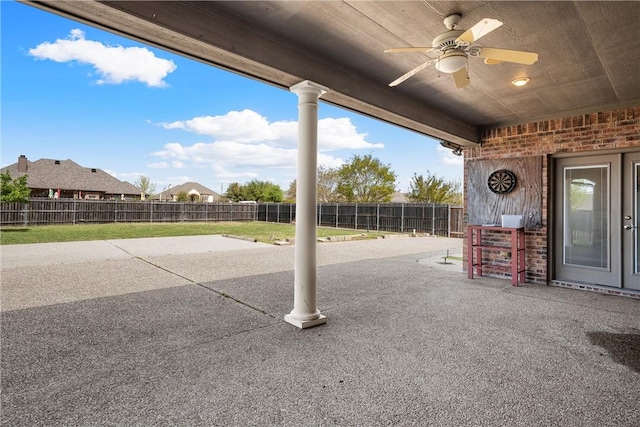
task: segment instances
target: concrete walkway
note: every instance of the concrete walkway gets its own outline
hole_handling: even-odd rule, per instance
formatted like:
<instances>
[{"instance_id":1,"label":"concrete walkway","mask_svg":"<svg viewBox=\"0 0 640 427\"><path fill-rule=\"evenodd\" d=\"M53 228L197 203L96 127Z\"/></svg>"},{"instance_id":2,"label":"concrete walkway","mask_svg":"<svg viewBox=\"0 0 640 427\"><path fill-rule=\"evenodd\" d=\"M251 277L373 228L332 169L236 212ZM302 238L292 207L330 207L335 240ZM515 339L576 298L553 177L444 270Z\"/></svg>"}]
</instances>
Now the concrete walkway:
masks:
<instances>
[{"instance_id":1,"label":"concrete walkway","mask_svg":"<svg viewBox=\"0 0 640 427\"><path fill-rule=\"evenodd\" d=\"M446 265L439 264L447 250L459 256L462 240L428 237L318 244L318 305L328 324L302 331L282 321L293 305L293 249L213 236L201 236L0 247L1 270L2 348L2 426L63 425L297 425L570 426L640 426L640 301L530 284L515 288L506 280L483 278L468 281L459 261Z\"/></svg>"}]
</instances>

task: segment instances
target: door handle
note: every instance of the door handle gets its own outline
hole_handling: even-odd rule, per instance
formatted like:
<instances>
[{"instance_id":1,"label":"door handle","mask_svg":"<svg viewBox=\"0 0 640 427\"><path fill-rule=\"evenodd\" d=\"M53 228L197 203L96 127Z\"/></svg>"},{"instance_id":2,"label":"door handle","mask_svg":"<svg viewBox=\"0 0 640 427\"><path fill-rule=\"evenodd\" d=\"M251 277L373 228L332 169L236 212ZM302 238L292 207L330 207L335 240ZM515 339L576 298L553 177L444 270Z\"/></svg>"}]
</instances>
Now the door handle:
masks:
<instances>
[{"instance_id":1,"label":"door handle","mask_svg":"<svg viewBox=\"0 0 640 427\"><path fill-rule=\"evenodd\" d=\"M630 230L638 227L631 225L625 225L622 227L626 230Z\"/></svg>"}]
</instances>

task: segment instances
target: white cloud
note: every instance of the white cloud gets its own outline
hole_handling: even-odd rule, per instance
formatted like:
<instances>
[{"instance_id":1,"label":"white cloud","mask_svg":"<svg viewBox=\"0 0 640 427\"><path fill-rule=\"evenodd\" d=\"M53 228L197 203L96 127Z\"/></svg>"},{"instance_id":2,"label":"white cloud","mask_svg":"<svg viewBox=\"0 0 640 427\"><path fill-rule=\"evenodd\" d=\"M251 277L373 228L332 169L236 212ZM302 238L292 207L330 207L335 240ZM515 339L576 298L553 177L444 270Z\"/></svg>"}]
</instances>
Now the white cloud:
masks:
<instances>
[{"instance_id":1,"label":"white cloud","mask_svg":"<svg viewBox=\"0 0 640 427\"><path fill-rule=\"evenodd\" d=\"M127 181L132 183L139 179L142 176L147 176L147 174L146 173L138 172L124 172L126 173L121 173L117 176L119 179Z\"/></svg>"},{"instance_id":2,"label":"white cloud","mask_svg":"<svg viewBox=\"0 0 640 427\"><path fill-rule=\"evenodd\" d=\"M267 118L249 109L241 111L231 111L224 115L216 116L202 116L187 120L159 124L166 129L180 129L199 134L211 136L216 140L223 140L246 144L267 144L274 147L295 148L297 144L298 125L296 121L283 121L269 122ZM375 144L366 141L367 134L357 132L355 127L348 118L326 118L318 121L318 145L319 151L329 151L345 149L357 150L361 149L384 148L383 144L379 143Z\"/></svg>"},{"instance_id":3,"label":"white cloud","mask_svg":"<svg viewBox=\"0 0 640 427\"><path fill-rule=\"evenodd\" d=\"M187 167L187 166L183 161L179 160L174 160L169 162L167 161L156 162L147 164L147 167L154 169L169 169L167 168L182 169Z\"/></svg>"},{"instance_id":4,"label":"white cloud","mask_svg":"<svg viewBox=\"0 0 640 427\"><path fill-rule=\"evenodd\" d=\"M337 168L341 166L345 163L342 159L325 154L321 153L319 153L318 158L318 164L319 166L323 166L329 168Z\"/></svg>"},{"instance_id":5,"label":"white cloud","mask_svg":"<svg viewBox=\"0 0 640 427\"><path fill-rule=\"evenodd\" d=\"M29 54L40 60L48 59L58 62L67 62L76 61L80 63L92 65L101 78L97 80L97 84L118 84L130 81L140 81L152 87L163 87L167 85L163 79L177 68L173 61L156 57L152 51L142 47L135 47L109 46L97 41L86 40L84 32L75 28L66 39L59 39L52 43L44 42L29 50Z\"/></svg>"},{"instance_id":6,"label":"white cloud","mask_svg":"<svg viewBox=\"0 0 640 427\"><path fill-rule=\"evenodd\" d=\"M380 143L374 144L366 141L367 134L363 133L357 133L356 127L352 124L349 118L341 118L337 119L329 118L318 120L318 143L320 151L328 151L344 149L361 149L384 148L384 144ZM294 125L297 127L297 123Z\"/></svg>"},{"instance_id":7,"label":"white cloud","mask_svg":"<svg viewBox=\"0 0 640 427\"><path fill-rule=\"evenodd\" d=\"M173 176L163 177L157 180L152 181L156 184L156 192L160 193L161 192L166 190L172 187L186 183L186 182L195 181L192 177L184 175L180 176Z\"/></svg>"},{"instance_id":8,"label":"white cloud","mask_svg":"<svg viewBox=\"0 0 640 427\"><path fill-rule=\"evenodd\" d=\"M163 149L150 153L160 161L147 165L154 168L177 168L208 169L213 171L212 177L223 181L248 180L265 176L265 170L286 170L294 177L297 158L297 142L298 126L296 121L281 121L271 122L263 116L249 109L241 111L231 111L223 115L215 116L201 116L186 120L158 124L168 130L178 129L197 134L212 137L211 141L195 143L191 145L174 142L164 144ZM332 168L341 167L344 163L342 158L329 154L333 151L384 148L383 144L377 144L367 141L367 134L358 132L356 128L348 118L327 118L318 121L318 140L319 146L318 165Z\"/></svg>"},{"instance_id":9,"label":"white cloud","mask_svg":"<svg viewBox=\"0 0 640 427\"><path fill-rule=\"evenodd\" d=\"M162 150L150 154L166 160L164 161L150 164L149 167L169 167L177 162L182 167L209 168L214 170L214 177L223 179L236 178L256 178L260 175L255 171L263 169L294 169L296 165L296 150L278 147L274 147L264 143L258 144L243 144L232 141L220 141L211 143L197 143L190 146L184 146L178 143L170 143L165 145ZM339 167L344 163L342 159L326 154L320 153L318 157L318 164L329 167Z\"/></svg>"},{"instance_id":10,"label":"white cloud","mask_svg":"<svg viewBox=\"0 0 640 427\"><path fill-rule=\"evenodd\" d=\"M292 149L285 149L271 146L265 143L255 144L244 144L233 141L218 141L211 143L197 143L190 146L184 146L178 143L165 144L164 149L151 154L166 160L173 159L191 163L196 166L204 166L216 164L230 164L246 166L273 167L295 166L296 151Z\"/></svg>"},{"instance_id":11,"label":"white cloud","mask_svg":"<svg viewBox=\"0 0 640 427\"><path fill-rule=\"evenodd\" d=\"M220 164L215 164L211 167L214 172L214 177L223 180L233 180L248 179L248 180L256 178L260 175L255 172L246 171L244 172L234 172L227 169L224 165Z\"/></svg>"},{"instance_id":12,"label":"white cloud","mask_svg":"<svg viewBox=\"0 0 640 427\"><path fill-rule=\"evenodd\" d=\"M267 119L252 110L245 110L241 111L231 111L224 115L220 116L202 116L184 121L177 121L170 123L160 123L166 129L182 129L199 134L212 136L217 139L232 139L238 142L245 143L250 143L259 141L272 140L277 138L273 132Z\"/></svg>"},{"instance_id":13,"label":"white cloud","mask_svg":"<svg viewBox=\"0 0 640 427\"><path fill-rule=\"evenodd\" d=\"M165 169L170 167L170 164L167 162L164 161L160 162L156 162L148 164L147 163L147 167L154 169Z\"/></svg>"},{"instance_id":14,"label":"white cloud","mask_svg":"<svg viewBox=\"0 0 640 427\"><path fill-rule=\"evenodd\" d=\"M440 155L441 162L445 165L460 167L462 167L464 164L463 156L457 156L452 153L452 150L446 148L439 145L437 147L437 151Z\"/></svg>"}]
</instances>

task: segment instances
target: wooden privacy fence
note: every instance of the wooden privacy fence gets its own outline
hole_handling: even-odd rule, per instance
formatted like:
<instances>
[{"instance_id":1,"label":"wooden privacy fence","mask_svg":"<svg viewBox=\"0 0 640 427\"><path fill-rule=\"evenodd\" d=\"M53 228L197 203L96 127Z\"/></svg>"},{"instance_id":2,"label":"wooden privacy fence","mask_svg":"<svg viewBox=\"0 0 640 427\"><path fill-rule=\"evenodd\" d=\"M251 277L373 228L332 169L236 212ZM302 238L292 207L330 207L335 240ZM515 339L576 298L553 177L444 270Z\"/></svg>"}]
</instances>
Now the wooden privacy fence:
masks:
<instances>
[{"instance_id":1,"label":"wooden privacy fence","mask_svg":"<svg viewBox=\"0 0 640 427\"><path fill-rule=\"evenodd\" d=\"M257 204L211 203L193 203L146 201L128 201L108 200L102 201L71 199L32 199L27 203L1 203L0 225L21 225L26 226L35 225L95 223L134 222L198 222L221 221L255 221L257 214Z\"/></svg>"},{"instance_id":2,"label":"wooden privacy fence","mask_svg":"<svg viewBox=\"0 0 640 427\"><path fill-rule=\"evenodd\" d=\"M318 204L317 209L317 220L319 226L356 229L366 231L415 232L451 237L463 237L463 218L462 207L436 204L343 204ZM295 221L295 204L271 203L258 204L257 220L261 221L281 223L290 223Z\"/></svg>"},{"instance_id":3,"label":"wooden privacy fence","mask_svg":"<svg viewBox=\"0 0 640 427\"><path fill-rule=\"evenodd\" d=\"M291 223L295 221L295 204L275 203L248 204L228 203L205 203L173 202L63 199L32 199L27 203L1 203L0 225L17 225L24 226L58 224L105 223L130 222L207 222L230 221L261 221L279 223ZM318 204L317 209L317 220L319 226L354 229L366 231L415 232L452 237L462 237L463 216L461 207L435 204Z\"/></svg>"}]
</instances>

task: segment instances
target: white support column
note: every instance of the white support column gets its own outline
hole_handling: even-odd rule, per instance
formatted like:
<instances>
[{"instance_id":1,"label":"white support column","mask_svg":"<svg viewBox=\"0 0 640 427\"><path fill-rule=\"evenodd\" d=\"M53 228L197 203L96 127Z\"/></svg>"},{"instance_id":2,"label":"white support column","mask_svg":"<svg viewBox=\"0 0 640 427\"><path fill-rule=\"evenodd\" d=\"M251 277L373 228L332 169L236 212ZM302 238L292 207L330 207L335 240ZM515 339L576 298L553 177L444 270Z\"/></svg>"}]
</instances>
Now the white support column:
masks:
<instances>
[{"instance_id":1,"label":"white support column","mask_svg":"<svg viewBox=\"0 0 640 427\"><path fill-rule=\"evenodd\" d=\"M294 308L284 319L289 323L302 329L320 325L326 323L326 317L320 313L316 306L316 196L317 174L317 140L318 100L321 95L327 92L327 88L309 81L302 81L289 89L298 95L299 118L298 124L297 172L296 209Z\"/></svg>"}]
</instances>

